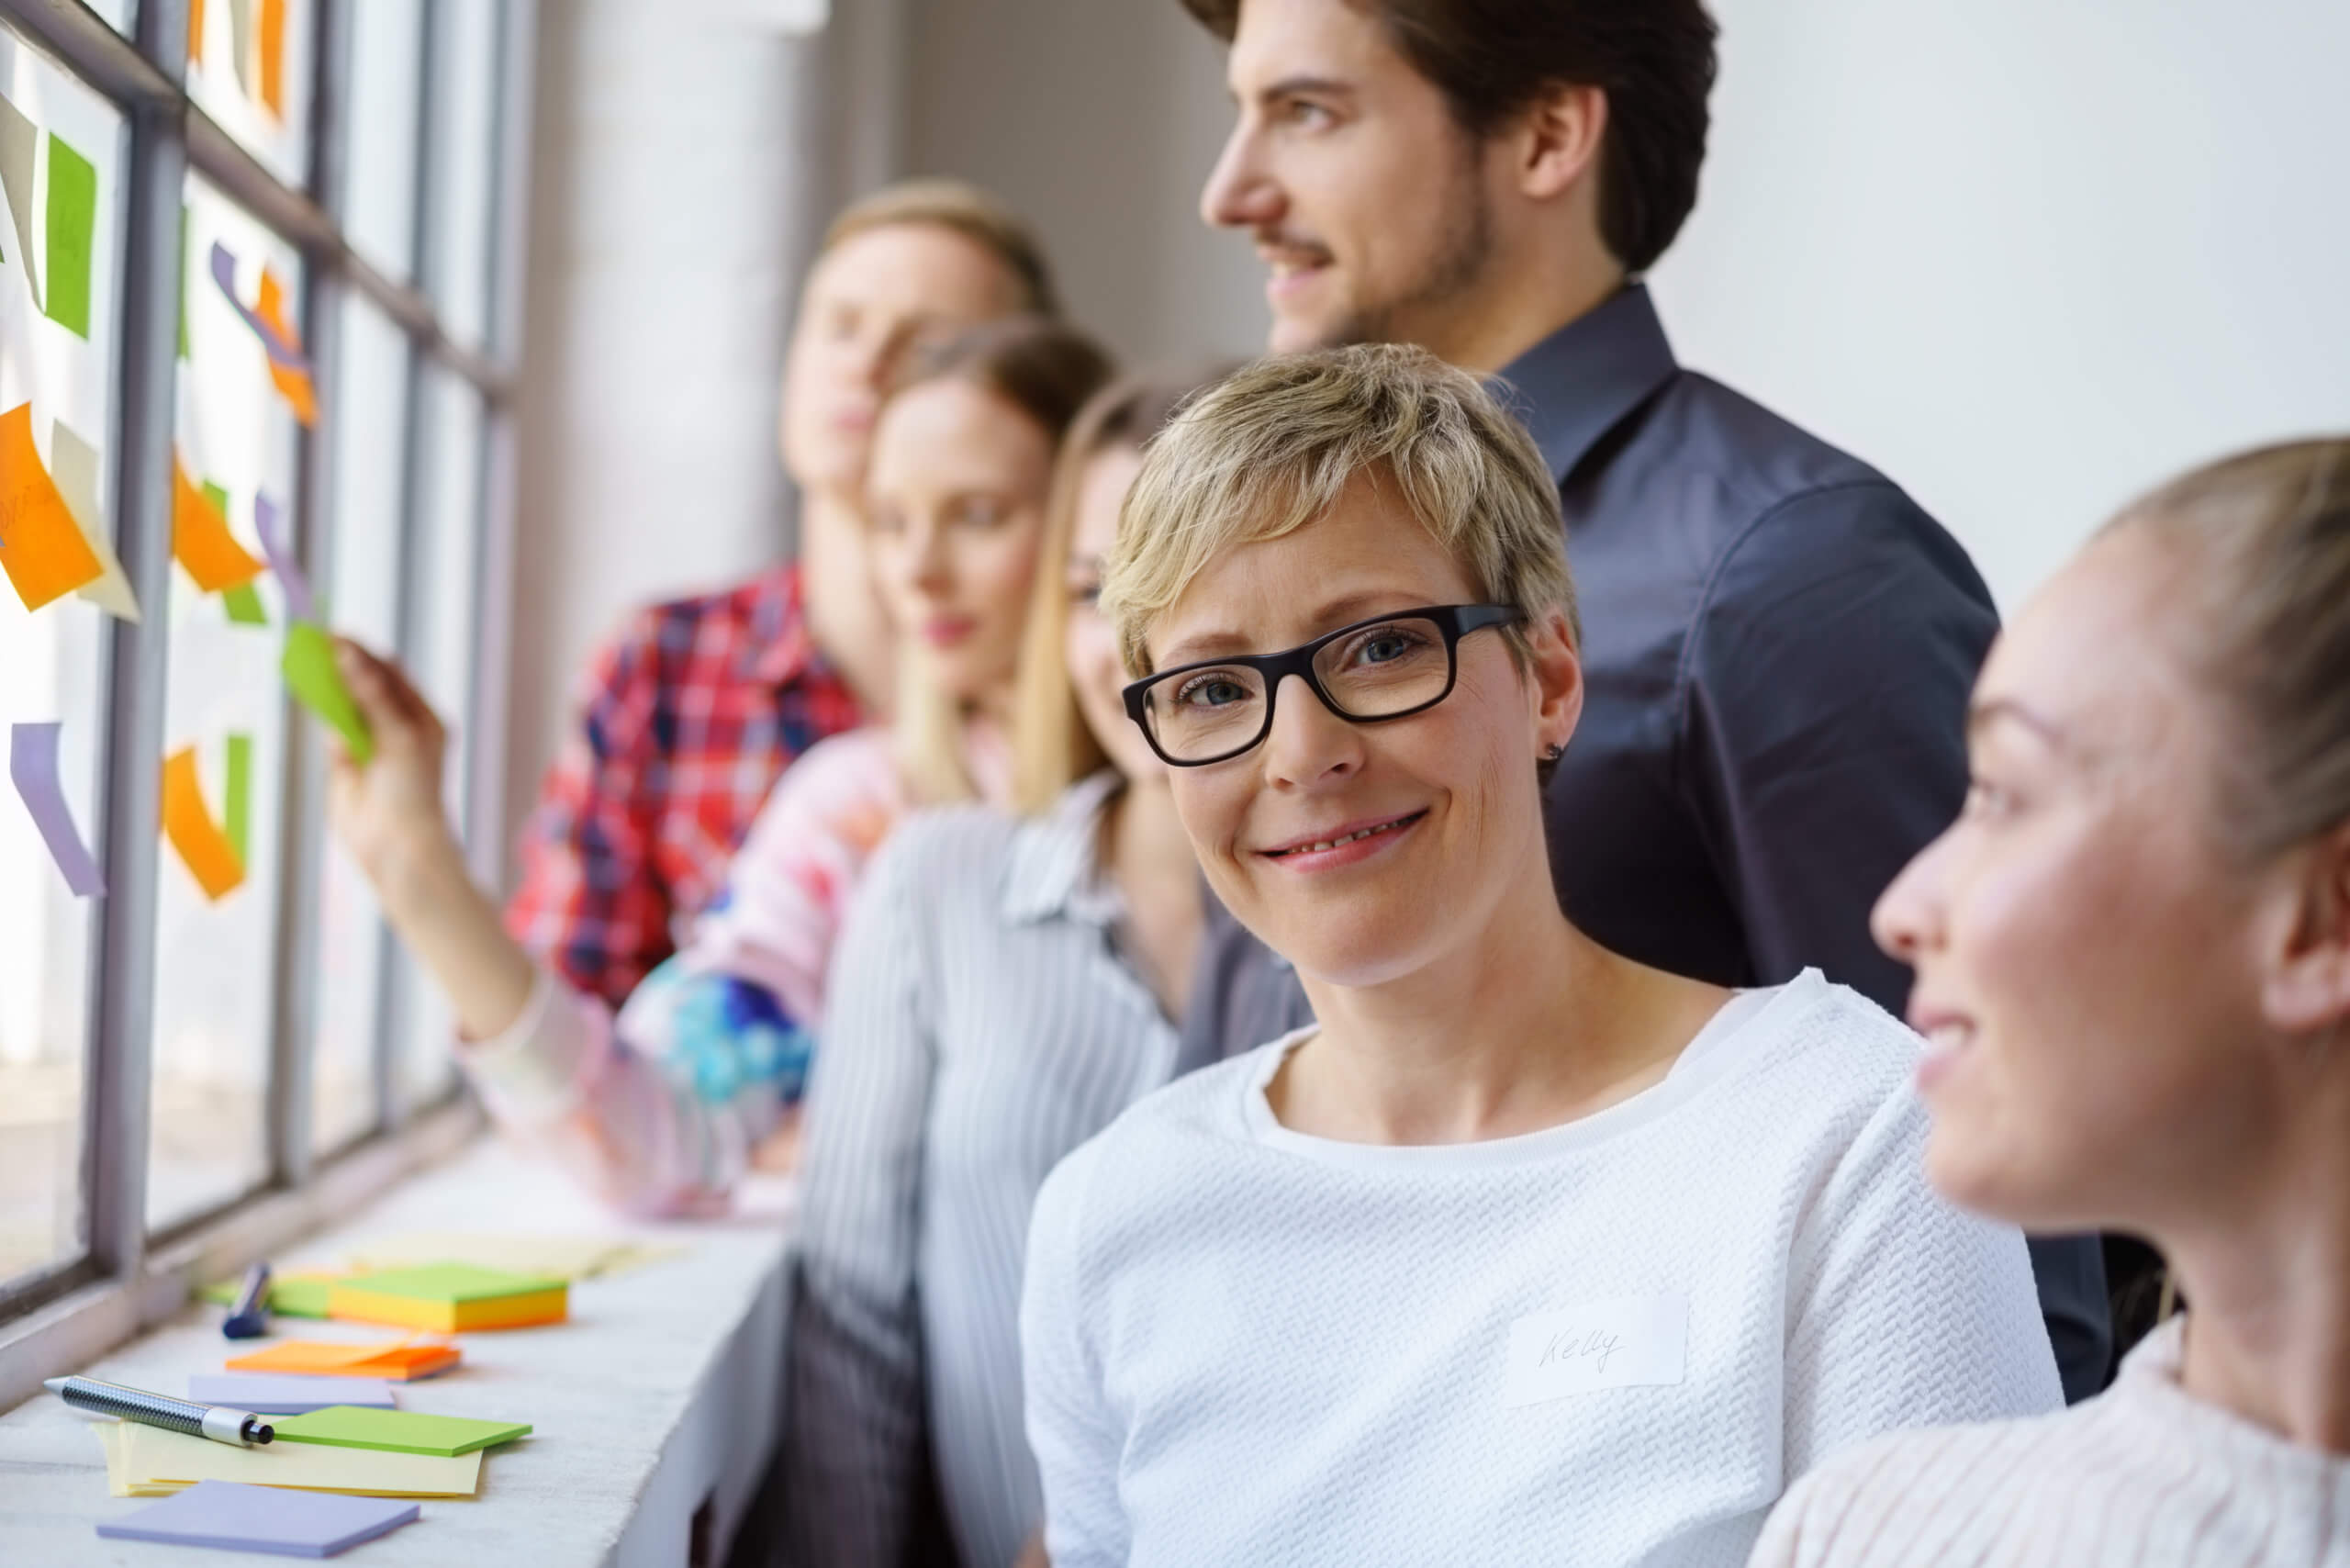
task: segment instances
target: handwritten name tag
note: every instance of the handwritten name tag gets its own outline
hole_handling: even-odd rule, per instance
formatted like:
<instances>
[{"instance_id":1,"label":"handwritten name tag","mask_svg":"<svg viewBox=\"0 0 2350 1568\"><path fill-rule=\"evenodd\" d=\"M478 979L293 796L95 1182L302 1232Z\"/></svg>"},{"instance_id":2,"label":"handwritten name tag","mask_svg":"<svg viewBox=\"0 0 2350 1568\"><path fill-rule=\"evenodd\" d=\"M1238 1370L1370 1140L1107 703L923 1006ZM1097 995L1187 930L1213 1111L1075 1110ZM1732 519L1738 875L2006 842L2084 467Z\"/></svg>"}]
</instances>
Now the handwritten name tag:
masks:
<instances>
[{"instance_id":1,"label":"handwritten name tag","mask_svg":"<svg viewBox=\"0 0 2350 1568\"><path fill-rule=\"evenodd\" d=\"M1514 1409L1590 1391L1629 1386L1678 1384L1685 1371L1687 1302L1684 1295L1667 1294L1613 1298L1517 1318L1511 1327L1505 1366L1504 1405Z\"/></svg>"}]
</instances>

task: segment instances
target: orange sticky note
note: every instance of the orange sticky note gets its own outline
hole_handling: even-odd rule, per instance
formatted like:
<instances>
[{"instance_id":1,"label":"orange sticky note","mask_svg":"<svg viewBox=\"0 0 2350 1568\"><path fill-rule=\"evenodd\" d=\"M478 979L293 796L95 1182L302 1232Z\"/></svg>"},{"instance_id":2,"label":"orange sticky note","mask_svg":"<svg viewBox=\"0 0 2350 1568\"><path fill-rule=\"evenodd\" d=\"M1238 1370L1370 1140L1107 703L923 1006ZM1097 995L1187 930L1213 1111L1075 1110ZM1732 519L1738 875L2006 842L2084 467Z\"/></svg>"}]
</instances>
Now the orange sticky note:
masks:
<instances>
[{"instance_id":1,"label":"orange sticky note","mask_svg":"<svg viewBox=\"0 0 2350 1568\"><path fill-rule=\"evenodd\" d=\"M194 747L184 747L168 757L162 767L162 815L165 836L209 901L216 902L241 884L245 874L243 861L205 802Z\"/></svg>"},{"instance_id":2,"label":"orange sticky note","mask_svg":"<svg viewBox=\"0 0 2350 1568\"><path fill-rule=\"evenodd\" d=\"M307 428L314 428L317 421L315 389L309 375L297 364L284 363L278 352L271 352L269 367L273 383L286 400L298 421ZM301 343L287 317L283 289L273 270L263 267L254 313L273 330L283 349L299 355Z\"/></svg>"},{"instance_id":3,"label":"orange sticky note","mask_svg":"<svg viewBox=\"0 0 2350 1568\"><path fill-rule=\"evenodd\" d=\"M37 453L32 434L29 401L0 415L0 563L28 610L38 610L56 599L103 578L106 571Z\"/></svg>"},{"instance_id":4,"label":"orange sticky note","mask_svg":"<svg viewBox=\"0 0 2350 1568\"><path fill-rule=\"evenodd\" d=\"M260 57L260 99L268 111L281 121L284 118L284 48L286 11L285 0L259 0L258 46Z\"/></svg>"},{"instance_id":5,"label":"orange sticky note","mask_svg":"<svg viewBox=\"0 0 2350 1568\"><path fill-rule=\"evenodd\" d=\"M191 0L189 10L188 62L196 64L201 62L206 15L206 0Z\"/></svg>"},{"instance_id":6,"label":"orange sticky note","mask_svg":"<svg viewBox=\"0 0 2350 1568\"><path fill-rule=\"evenodd\" d=\"M309 1375L362 1376L395 1381L409 1381L435 1374L457 1364L462 1357L457 1348L445 1342L419 1340L413 1338L356 1345L323 1341L288 1340L225 1361L227 1370L270 1372Z\"/></svg>"},{"instance_id":7,"label":"orange sticky note","mask_svg":"<svg viewBox=\"0 0 2350 1568\"><path fill-rule=\"evenodd\" d=\"M193 482L175 453L173 460L173 556L205 593L223 592L253 580L263 571L265 563L244 549L231 534L224 512Z\"/></svg>"}]
</instances>

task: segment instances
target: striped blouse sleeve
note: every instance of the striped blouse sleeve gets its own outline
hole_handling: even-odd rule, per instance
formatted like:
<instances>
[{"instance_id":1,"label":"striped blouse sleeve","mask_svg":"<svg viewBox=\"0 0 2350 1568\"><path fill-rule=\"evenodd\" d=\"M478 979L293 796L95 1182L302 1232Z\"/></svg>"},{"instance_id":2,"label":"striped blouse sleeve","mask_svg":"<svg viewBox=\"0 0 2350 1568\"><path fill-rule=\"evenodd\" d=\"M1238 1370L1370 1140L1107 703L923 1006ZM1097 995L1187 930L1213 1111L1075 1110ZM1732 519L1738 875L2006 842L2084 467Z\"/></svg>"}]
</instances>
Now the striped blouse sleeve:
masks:
<instances>
[{"instance_id":1,"label":"striped blouse sleeve","mask_svg":"<svg viewBox=\"0 0 2350 1568\"><path fill-rule=\"evenodd\" d=\"M923 836L918 829L882 851L838 941L826 1035L835 1044L820 1053L811 1085L803 1159L803 1195L794 1261L782 1462L788 1561L805 1563L893 1565L904 1559L927 1479L925 1411L915 1277L923 1137L933 1088L934 1056L923 980L931 934L918 909L911 875Z\"/></svg>"}]
</instances>

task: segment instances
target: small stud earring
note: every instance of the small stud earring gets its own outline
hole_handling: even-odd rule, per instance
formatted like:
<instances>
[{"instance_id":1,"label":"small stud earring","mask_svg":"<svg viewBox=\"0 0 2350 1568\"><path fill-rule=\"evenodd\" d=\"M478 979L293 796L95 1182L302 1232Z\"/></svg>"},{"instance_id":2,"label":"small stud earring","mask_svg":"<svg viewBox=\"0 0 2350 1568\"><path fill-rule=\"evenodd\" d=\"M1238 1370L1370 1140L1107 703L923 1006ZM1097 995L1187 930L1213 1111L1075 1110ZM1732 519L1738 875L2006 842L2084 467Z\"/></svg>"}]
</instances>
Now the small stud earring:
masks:
<instances>
[{"instance_id":1,"label":"small stud earring","mask_svg":"<svg viewBox=\"0 0 2350 1568\"><path fill-rule=\"evenodd\" d=\"M1543 753L1543 760L1555 762L1563 756L1563 745L1553 744L1546 748Z\"/></svg>"}]
</instances>

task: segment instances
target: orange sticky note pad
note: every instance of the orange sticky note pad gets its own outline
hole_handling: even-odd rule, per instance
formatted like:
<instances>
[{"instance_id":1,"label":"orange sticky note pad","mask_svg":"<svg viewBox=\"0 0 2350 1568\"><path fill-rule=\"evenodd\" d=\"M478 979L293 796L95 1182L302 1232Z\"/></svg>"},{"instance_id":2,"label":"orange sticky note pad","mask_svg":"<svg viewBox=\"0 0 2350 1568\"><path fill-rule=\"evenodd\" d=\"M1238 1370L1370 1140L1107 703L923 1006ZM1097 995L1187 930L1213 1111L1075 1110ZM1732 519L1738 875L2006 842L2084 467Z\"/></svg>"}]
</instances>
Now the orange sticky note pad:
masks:
<instances>
[{"instance_id":1,"label":"orange sticky note pad","mask_svg":"<svg viewBox=\"0 0 2350 1568\"><path fill-rule=\"evenodd\" d=\"M28 610L35 610L104 577L105 569L39 458L33 439L29 402L0 414L0 564Z\"/></svg>"},{"instance_id":2,"label":"orange sticky note pad","mask_svg":"<svg viewBox=\"0 0 2350 1568\"><path fill-rule=\"evenodd\" d=\"M243 882L245 870L242 859L204 801L195 749L185 746L167 758L162 768L162 827L166 837L207 898L215 902Z\"/></svg>"},{"instance_id":3,"label":"orange sticky note pad","mask_svg":"<svg viewBox=\"0 0 2350 1568\"><path fill-rule=\"evenodd\" d=\"M225 1361L226 1370L407 1381L429 1377L455 1366L462 1361L458 1348L445 1343L406 1338L358 1345L310 1340L289 1340Z\"/></svg>"},{"instance_id":4,"label":"orange sticky note pad","mask_svg":"<svg viewBox=\"0 0 2350 1568\"><path fill-rule=\"evenodd\" d=\"M264 564L236 541L222 512L196 485L175 454L173 460L173 543L174 557L204 593L220 593L254 580L264 568Z\"/></svg>"}]
</instances>

